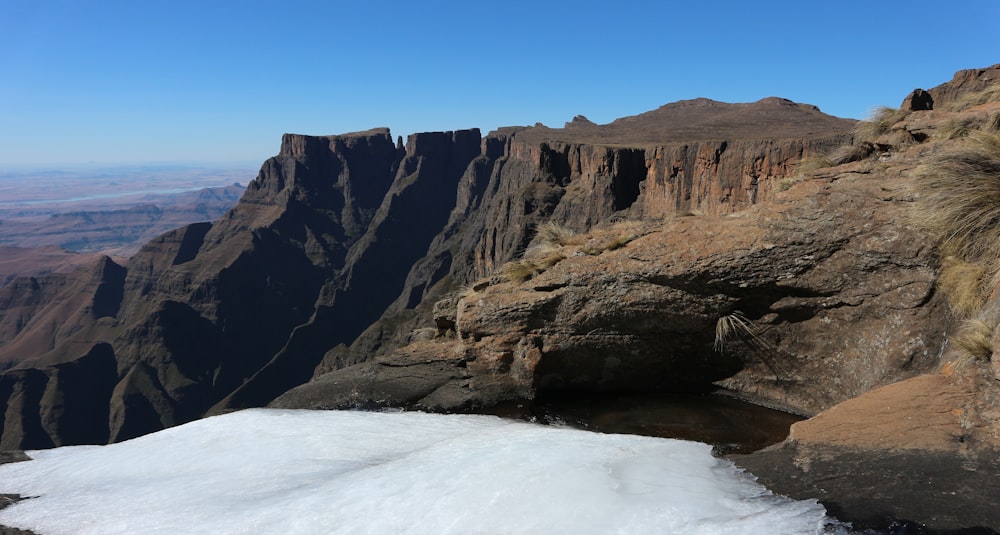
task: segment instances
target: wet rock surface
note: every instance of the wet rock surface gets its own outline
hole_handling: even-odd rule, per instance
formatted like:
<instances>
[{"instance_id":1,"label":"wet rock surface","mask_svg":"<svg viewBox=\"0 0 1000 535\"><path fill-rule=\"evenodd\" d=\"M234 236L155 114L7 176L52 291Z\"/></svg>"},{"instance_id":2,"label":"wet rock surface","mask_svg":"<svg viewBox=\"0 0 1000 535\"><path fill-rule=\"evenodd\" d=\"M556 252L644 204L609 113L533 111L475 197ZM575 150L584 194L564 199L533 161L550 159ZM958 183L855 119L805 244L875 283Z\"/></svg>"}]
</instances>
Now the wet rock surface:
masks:
<instances>
[{"instance_id":1,"label":"wet rock surface","mask_svg":"<svg viewBox=\"0 0 1000 535\"><path fill-rule=\"evenodd\" d=\"M995 455L966 456L953 452L934 452L915 449L892 451L786 444L776 448L731 458L736 464L757 476L760 482L776 493L802 499L815 498L826 506L830 514L850 523L859 531L870 529L877 533L948 533L987 534L1000 532L1000 463Z\"/></svg>"}]
</instances>

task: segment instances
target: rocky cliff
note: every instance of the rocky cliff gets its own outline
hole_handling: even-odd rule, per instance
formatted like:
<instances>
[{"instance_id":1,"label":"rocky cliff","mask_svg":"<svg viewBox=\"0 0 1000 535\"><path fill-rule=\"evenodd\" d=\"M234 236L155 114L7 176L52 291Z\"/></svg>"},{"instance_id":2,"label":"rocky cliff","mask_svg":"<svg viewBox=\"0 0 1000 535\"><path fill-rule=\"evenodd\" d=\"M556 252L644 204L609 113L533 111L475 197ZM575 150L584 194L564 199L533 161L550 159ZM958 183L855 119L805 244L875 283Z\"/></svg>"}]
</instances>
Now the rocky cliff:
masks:
<instances>
[{"instance_id":1,"label":"rocky cliff","mask_svg":"<svg viewBox=\"0 0 1000 535\"><path fill-rule=\"evenodd\" d=\"M553 222L581 233L620 219L662 220L680 213L728 214L772 199L794 173L794 162L849 140L853 122L824 115L814 107L772 98L749 104L728 104L705 100L682 102L601 126L579 119L561 128L505 128L483 137L476 131L414 134L403 144L383 129L335 136L285 135L278 155L266 161L236 207L214 223L197 224L169 232L149 242L122 267L108 261L88 271L16 280L0 289L0 298L9 303L0 314L0 361L7 364L1 396L6 447L34 447L78 442L51 426L43 433L28 430L27 416L54 410L34 390L62 389L73 374L54 375L58 366L94 362L101 407L109 422L87 441L121 440L198 417L210 411L265 404L310 377L389 354L406 343L426 337L436 301L498 270L527 250L543 223ZM737 355L726 355L723 364L690 371L698 379L721 378L739 368ZM685 329L701 328L709 313ZM566 351L587 348L575 342ZM682 385L678 380L654 386ZM648 336L647 347L660 343Z\"/></svg>"},{"instance_id":2,"label":"rocky cliff","mask_svg":"<svg viewBox=\"0 0 1000 535\"><path fill-rule=\"evenodd\" d=\"M817 177L778 194L770 201L724 217L688 216L655 223L623 224L529 249L522 261L444 302L435 311L442 327L455 333L403 348L375 360L334 371L285 394L275 402L279 406L347 406L360 399L420 406L437 410L458 410L568 391L705 390L719 384L753 400L810 415L879 386L934 369L943 345L948 312L934 288L936 258L927 236L907 221L913 195L903 177L872 177L873 162L846 165L834 181ZM406 386L413 377L421 377L412 389Z\"/></svg>"},{"instance_id":3,"label":"rocky cliff","mask_svg":"<svg viewBox=\"0 0 1000 535\"><path fill-rule=\"evenodd\" d=\"M163 235L147 244L122 267L106 259L97 269L28 279L16 279L0 290L5 306L0 314L5 339L0 351L7 367L0 392L5 448L44 447L83 441L52 427L37 433L25 417L63 409L50 407L40 392L73 382L52 371L94 359L94 351L113 360L109 375L102 365L101 384L111 384L92 397L102 403L106 422L85 441L120 440L196 418L241 388L240 402L262 404L288 387L307 380L327 348L350 340L381 314L383 305L395 298L402 283L400 273L422 255L452 208L458 178L480 148L478 131L412 135L407 147L396 144L385 130L326 137L285 135L279 155L266 162L238 205L214 224L195 224ZM248 394L257 383L247 381L266 366L276 370L263 394ZM295 355L294 365L287 366L287 354Z\"/></svg>"},{"instance_id":4,"label":"rocky cliff","mask_svg":"<svg viewBox=\"0 0 1000 535\"><path fill-rule=\"evenodd\" d=\"M460 181L455 205L445 229L434 239L425 257L412 266L399 298L389 306L383 319L367 330L354 344L331 351L318 369L320 373L388 351L406 342L414 329L427 326L433 303L446 293L478 279L494 274L503 264L521 255L529 247L539 225L551 221L577 232L622 219L659 220L683 213L727 214L771 198L795 172L795 164L812 155L828 152L850 141L854 121L827 116L814 107L774 98L748 104L729 104L703 99L672 104L653 111L600 126L579 119L558 130L542 126L503 128L484 137L479 156L472 161Z\"/></svg>"}]
</instances>

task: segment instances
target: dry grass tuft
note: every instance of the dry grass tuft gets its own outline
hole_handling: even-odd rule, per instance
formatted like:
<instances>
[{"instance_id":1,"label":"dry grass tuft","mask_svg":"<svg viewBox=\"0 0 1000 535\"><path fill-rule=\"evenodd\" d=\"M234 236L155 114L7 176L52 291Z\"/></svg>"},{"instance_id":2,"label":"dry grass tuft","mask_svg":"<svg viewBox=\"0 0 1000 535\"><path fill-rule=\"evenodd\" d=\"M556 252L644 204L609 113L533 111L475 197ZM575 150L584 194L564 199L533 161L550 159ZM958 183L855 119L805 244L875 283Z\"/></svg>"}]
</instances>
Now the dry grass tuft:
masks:
<instances>
[{"instance_id":1,"label":"dry grass tuft","mask_svg":"<svg viewBox=\"0 0 1000 535\"><path fill-rule=\"evenodd\" d=\"M732 313L721 317L716 321L715 337L713 348L718 352L722 352L726 344L735 337L756 339L757 326L740 311L735 311Z\"/></svg>"},{"instance_id":2,"label":"dry grass tuft","mask_svg":"<svg viewBox=\"0 0 1000 535\"><path fill-rule=\"evenodd\" d=\"M537 270L540 273L546 271L566 258L566 256L558 252L554 252L532 260Z\"/></svg>"},{"instance_id":3,"label":"dry grass tuft","mask_svg":"<svg viewBox=\"0 0 1000 535\"><path fill-rule=\"evenodd\" d=\"M535 258L559 253L563 251L564 247L556 244L544 241L536 241L524 252L524 258Z\"/></svg>"},{"instance_id":4,"label":"dry grass tuft","mask_svg":"<svg viewBox=\"0 0 1000 535\"><path fill-rule=\"evenodd\" d=\"M996 326L980 320L967 320L962 326L958 334L952 338L953 342L966 354L972 358L985 361L989 361L993 355L992 343L993 333Z\"/></svg>"},{"instance_id":5,"label":"dry grass tuft","mask_svg":"<svg viewBox=\"0 0 1000 535\"><path fill-rule=\"evenodd\" d=\"M592 231L586 235L586 240L582 247L580 247L579 252L589 255L598 255L606 251L616 250L624 247L629 243L639 237L645 232L643 226L639 223L635 222L623 221L615 224L609 228Z\"/></svg>"},{"instance_id":6,"label":"dry grass tuft","mask_svg":"<svg viewBox=\"0 0 1000 535\"><path fill-rule=\"evenodd\" d=\"M816 153L803 157L795 166L795 171L797 175L808 174L837 165L832 160L829 155L820 153Z\"/></svg>"},{"instance_id":7,"label":"dry grass tuft","mask_svg":"<svg viewBox=\"0 0 1000 535\"><path fill-rule=\"evenodd\" d=\"M544 272L566 258L562 253L552 253L544 256L513 261L503 265L500 271L500 277L506 281L516 283L522 283Z\"/></svg>"},{"instance_id":8,"label":"dry grass tuft","mask_svg":"<svg viewBox=\"0 0 1000 535\"><path fill-rule=\"evenodd\" d=\"M969 318L977 314L986 303L990 290L991 277L986 268L979 264L965 262L954 257L947 257L943 260L937 283L938 287L945 295L953 312L960 318Z\"/></svg>"},{"instance_id":9,"label":"dry grass tuft","mask_svg":"<svg viewBox=\"0 0 1000 535\"><path fill-rule=\"evenodd\" d=\"M963 262L981 265L991 275L1000 269L1000 135L974 131L963 143L928 156L914 174L920 194L920 222L939 240L942 257L952 256Z\"/></svg>"},{"instance_id":10,"label":"dry grass tuft","mask_svg":"<svg viewBox=\"0 0 1000 535\"><path fill-rule=\"evenodd\" d=\"M988 323L974 317L980 314L997 282L1000 271L1000 134L972 130L965 138L929 155L914 174L919 192L920 221L938 240L940 253L943 258L937 285L945 294L954 313L965 320L951 340L962 351L962 357L946 365L942 372L950 373L969 361L978 360L989 361L993 354L993 338L996 322Z\"/></svg>"},{"instance_id":11,"label":"dry grass tuft","mask_svg":"<svg viewBox=\"0 0 1000 535\"><path fill-rule=\"evenodd\" d=\"M876 148L871 142L861 142L856 144L844 145L835 150L829 157L833 165L841 165L853 162L861 161L872 156L876 153Z\"/></svg>"},{"instance_id":12,"label":"dry grass tuft","mask_svg":"<svg viewBox=\"0 0 1000 535\"><path fill-rule=\"evenodd\" d=\"M968 108L995 101L1000 101L1000 84L996 84L988 87L980 91L964 95L955 101L950 103L942 108L946 111L962 111Z\"/></svg>"},{"instance_id":13,"label":"dry grass tuft","mask_svg":"<svg viewBox=\"0 0 1000 535\"><path fill-rule=\"evenodd\" d=\"M624 247L639 236L632 234L621 234L613 237L604 243L604 249L608 251L616 250Z\"/></svg>"},{"instance_id":14,"label":"dry grass tuft","mask_svg":"<svg viewBox=\"0 0 1000 535\"><path fill-rule=\"evenodd\" d=\"M679 211L675 213L675 217L697 217L705 215L701 210L694 209L692 210L685 210Z\"/></svg>"},{"instance_id":15,"label":"dry grass tuft","mask_svg":"<svg viewBox=\"0 0 1000 535\"><path fill-rule=\"evenodd\" d=\"M911 112L904 110L883 106L875 109L868 119L859 122L855 128L854 133L856 139L865 142L872 142L891 131L893 125L904 119Z\"/></svg>"},{"instance_id":16,"label":"dry grass tuft","mask_svg":"<svg viewBox=\"0 0 1000 535\"><path fill-rule=\"evenodd\" d=\"M794 185L802 181L804 179L794 178L783 178L775 184L774 188L775 192L781 192L785 191L789 189Z\"/></svg>"},{"instance_id":17,"label":"dry grass tuft","mask_svg":"<svg viewBox=\"0 0 1000 535\"><path fill-rule=\"evenodd\" d=\"M541 244L561 246L579 245L582 241L581 237L571 230L555 222L551 221L541 225L537 229L536 241Z\"/></svg>"},{"instance_id":18,"label":"dry grass tuft","mask_svg":"<svg viewBox=\"0 0 1000 535\"><path fill-rule=\"evenodd\" d=\"M506 263L501 267L500 274L501 278L509 282L520 283L524 282L535 276L537 272L534 263L526 260L519 260Z\"/></svg>"},{"instance_id":19,"label":"dry grass tuft","mask_svg":"<svg viewBox=\"0 0 1000 535\"><path fill-rule=\"evenodd\" d=\"M577 234L555 223L550 222L539 226L537 235L531 246L526 250L523 259L503 264L498 274L501 279L509 282L522 283L546 271L568 257L579 254L598 255L606 251L622 248L632 241L648 232L647 228L641 223L633 221L621 221L609 227L598 228L584 234Z\"/></svg>"},{"instance_id":20,"label":"dry grass tuft","mask_svg":"<svg viewBox=\"0 0 1000 535\"><path fill-rule=\"evenodd\" d=\"M817 153L804 157L795 166L796 174L801 175L814 173L821 170L865 159L875 153L875 148L873 144L868 142L862 142L855 144L848 144L840 146L828 154Z\"/></svg>"},{"instance_id":21,"label":"dry grass tuft","mask_svg":"<svg viewBox=\"0 0 1000 535\"><path fill-rule=\"evenodd\" d=\"M980 127L981 130L985 132L1000 132L1000 112L995 112L988 116L984 122Z\"/></svg>"},{"instance_id":22,"label":"dry grass tuft","mask_svg":"<svg viewBox=\"0 0 1000 535\"><path fill-rule=\"evenodd\" d=\"M958 117L946 121L936 128L934 135L937 139L951 140L966 137L972 132L981 128L983 124L982 118L972 117Z\"/></svg>"}]
</instances>

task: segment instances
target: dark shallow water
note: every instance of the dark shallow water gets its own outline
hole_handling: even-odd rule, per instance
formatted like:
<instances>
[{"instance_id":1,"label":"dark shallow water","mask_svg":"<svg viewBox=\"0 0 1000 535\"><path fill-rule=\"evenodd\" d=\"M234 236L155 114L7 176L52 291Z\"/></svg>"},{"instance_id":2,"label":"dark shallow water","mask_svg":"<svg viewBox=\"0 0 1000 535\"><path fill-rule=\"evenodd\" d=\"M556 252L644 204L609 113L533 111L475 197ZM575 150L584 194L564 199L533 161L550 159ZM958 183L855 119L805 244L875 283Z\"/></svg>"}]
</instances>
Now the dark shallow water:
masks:
<instances>
[{"instance_id":1,"label":"dark shallow water","mask_svg":"<svg viewBox=\"0 0 1000 535\"><path fill-rule=\"evenodd\" d=\"M497 408L496 414L558 425L566 425L598 432L630 434L690 440L712 444L719 454L748 453L782 441L787 437L790 425L804 418L798 416L752 404L727 396L716 394L585 394L562 394L556 397L538 399L530 406Z\"/></svg>"}]
</instances>

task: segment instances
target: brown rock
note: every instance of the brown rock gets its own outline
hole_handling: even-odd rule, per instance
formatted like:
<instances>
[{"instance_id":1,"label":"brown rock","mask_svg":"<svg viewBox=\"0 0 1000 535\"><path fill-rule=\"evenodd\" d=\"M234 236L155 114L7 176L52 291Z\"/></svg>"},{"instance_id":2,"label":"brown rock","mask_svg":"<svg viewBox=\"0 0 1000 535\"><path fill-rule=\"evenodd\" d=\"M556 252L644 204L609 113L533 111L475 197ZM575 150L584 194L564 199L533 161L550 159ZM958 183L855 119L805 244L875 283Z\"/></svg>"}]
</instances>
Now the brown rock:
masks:
<instances>
[{"instance_id":1,"label":"brown rock","mask_svg":"<svg viewBox=\"0 0 1000 535\"><path fill-rule=\"evenodd\" d=\"M736 464L754 474L759 482L778 494L800 499L818 499L827 509L828 513L851 523L854 530L863 533L957 533L993 534L1000 531L1000 466L995 453L971 456L934 450L872 450L824 446L806 447L787 443L747 455L732 457Z\"/></svg>"},{"instance_id":2,"label":"brown rock","mask_svg":"<svg viewBox=\"0 0 1000 535\"><path fill-rule=\"evenodd\" d=\"M916 377L873 390L856 398L841 403L809 419L792 425L788 441L805 446L821 445L878 450L912 450L958 452L965 436L962 422L968 402L972 395L971 384L935 373Z\"/></svg>"},{"instance_id":3,"label":"brown rock","mask_svg":"<svg viewBox=\"0 0 1000 535\"><path fill-rule=\"evenodd\" d=\"M76 444L102 444L108 442L108 401L117 376L113 350L109 344L96 344L90 351L74 360L44 367L13 370L0 375L0 406L5 409L0 416L0 450L48 447Z\"/></svg>"},{"instance_id":4,"label":"brown rock","mask_svg":"<svg viewBox=\"0 0 1000 535\"><path fill-rule=\"evenodd\" d=\"M446 227L432 243L428 254L412 267L400 297L386 309L383 320L365 331L349 348L328 353L317 371L325 371L389 352L405 341L408 332L425 325L433 302L463 283L487 277L528 248L538 226L551 220L581 233L600 223L623 217L661 218L691 211L710 214L730 213L771 198L804 155L830 151L847 141L854 122L824 115L814 107L772 97L752 104L728 104L705 99L672 104L648 113L600 126L578 119L559 130L542 127L500 129L483 139L480 157L474 160L460 180L456 206Z\"/></svg>"},{"instance_id":5,"label":"brown rock","mask_svg":"<svg viewBox=\"0 0 1000 535\"><path fill-rule=\"evenodd\" d=\"M0 288L18 277L36 277L51 273L67 273L94 263L99 259L99 255L74 253L56 246L36 247L24 248L26 247L0 246ZM2 223L7 226L9 222Z\"/></svg>"},{"instance_id":6,"label":"brown rock","mask_svg":"<svg viewBox=\"0 0 1000 535\"><path fill-rule=\"evenodd\" d=\"M990 87L1000 84L1000 63L986 68L961 70L956 73L952 80L929 90L937 109L944 109L960 101L964 96L984 90Z\"/></svg>"},{"instance_id":7,"label":"brown rock","mask_svg":"<svg viewBox=\"0 0 1000 535\"><path fill-rule=\"evenodd\" d=\"M930 93L922 89L917 88L906 97L900 107L900 109L908 111L916 111L929 110L933 109L934 100Z\"/></svg>"},{"instance_id":8,"label":"brown rock","mask_svg":"<svg viewBox=\"0 0 1000 535\"><path fill-rule=\"evenodd\" d=\"M969 416L970 401L975 395L971 381L931 373L880 388L836 406L808 420L793 424L789 439L781 445L747 455L732 456L736 464L754 473L772 491L798 498L816 498L841 519L853 522L856 529L870 528L883 529L911 522L922 529L947 530L978 528L987 533L1000 528L1000 467L994 450L973 448L964 425Z\"/></svg>"}]
</instances>

